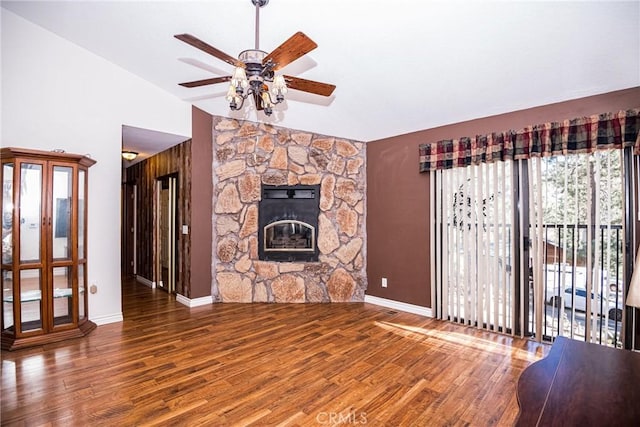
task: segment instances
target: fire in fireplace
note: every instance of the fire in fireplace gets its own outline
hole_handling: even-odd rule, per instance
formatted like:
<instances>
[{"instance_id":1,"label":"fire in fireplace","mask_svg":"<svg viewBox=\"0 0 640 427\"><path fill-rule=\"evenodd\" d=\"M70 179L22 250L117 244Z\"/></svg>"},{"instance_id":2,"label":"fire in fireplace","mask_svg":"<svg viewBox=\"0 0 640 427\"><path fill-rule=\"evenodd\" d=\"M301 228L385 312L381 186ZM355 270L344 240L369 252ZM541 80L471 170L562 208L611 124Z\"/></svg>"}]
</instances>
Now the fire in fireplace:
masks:
<instances>
[{"instance_id":1,"label":"fire in fireplace","mask_svg":"<svg viewBox=\"0 0 640 427\"><path fill-rule=\"evenodd\" d=\"M262 185L262 196L259 206L259 259L274 261L303 261L312 262L318 260L317 236L319 208L319 196L320 186L276 186Z\"/></svg>"}]
</instances>

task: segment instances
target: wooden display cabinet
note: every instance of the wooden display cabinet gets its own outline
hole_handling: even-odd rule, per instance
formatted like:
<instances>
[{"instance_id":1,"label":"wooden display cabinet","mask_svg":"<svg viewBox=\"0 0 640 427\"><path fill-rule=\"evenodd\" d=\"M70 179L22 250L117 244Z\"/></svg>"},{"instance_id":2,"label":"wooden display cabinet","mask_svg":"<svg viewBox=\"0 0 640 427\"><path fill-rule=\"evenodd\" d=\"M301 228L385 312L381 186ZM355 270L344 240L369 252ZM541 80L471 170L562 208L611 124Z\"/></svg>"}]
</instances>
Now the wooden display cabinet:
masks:
<instances>
[{"instance_id":1,"label":"wooden display cabinet","mask_svg":"<svg viewBox=\"0 0 640 427\"><path fill-rule=\"evenodd\" d=\"M88 319L87 274L87 200L88 168L96 162L87 156L14 148L1 148L2 204L2 256L0 266L2 277L1 349L12 350L85 336L97 326Z\"/></svg>"}]
</instances>

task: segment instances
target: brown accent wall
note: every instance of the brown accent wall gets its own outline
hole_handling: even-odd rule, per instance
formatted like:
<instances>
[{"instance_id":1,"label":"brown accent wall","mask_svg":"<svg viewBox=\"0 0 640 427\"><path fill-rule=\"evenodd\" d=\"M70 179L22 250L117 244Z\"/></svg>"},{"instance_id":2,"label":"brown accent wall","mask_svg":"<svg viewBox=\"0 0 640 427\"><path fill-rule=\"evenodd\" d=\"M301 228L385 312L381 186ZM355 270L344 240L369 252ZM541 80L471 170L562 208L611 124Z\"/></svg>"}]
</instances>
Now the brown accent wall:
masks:
<instances>
[{"instance_id":1,"label":"brown accent wall","mask_svg":"<svg viewBox=\"0 0 640 427\"><path fill-rule=\"evenodd\" d=\"M529 125L562 120L637 107L640 103L640 87L629 89L463 122L370 142L367 145L367 235L368 295L424 306L431 307L429 257L429 175L418 173L419 167L418 145L439 140L512 129L517 130ZM381 277L388 278L388 288L381 288Z\"/></svg>"},{"instance_id":2,"label":"brown accent wall","mask_svg":"<svg viewBox=\"0 0 640 427\"><path fill-rule=\"evenodd\" d=\"M418 173L418 152L415 139L400 137L398 139L382 140L367 144L367 264L368 287L365 294L427 307L430 307L429 274L429 232L428 228L429 196L429 175ZM382 277L387 278L388 288L381 287Z\"/></svg>"},{"instance_id":3,"label":"brown accent wall","mask_svg":"<svg viewBox=\"0 0 640 427\"><path fill-rule=\"evenodd\" d=\"M125 169L126 183L137 185L137 193L136 202L137 206L136 219L136 255L137 275L154 282L160 280L154 273L156 240L154 231L156 207L154 201L154 187L157 178L178 173L178 224L186 224L185 219L190 217L191 209L188 196L191 184L190 162L192 142L190 140L175 146L131 166ZM178 273L176 279L176 292L186 296L190 295L190 251L191 243L189 237L179 234L178 253Z\"/></svg>"},{"instance_id":4,"label":"brown accent wall","mask_svg":"<svg viewBox=\"0 0 640 427\"><path fill-rule=\"evenodd\" d=\"M191 292L186 297L195 298L212 295L212 272L211 268L212 254L212 197L213 191L212 168L213 151L212 142L212 116L196 107L192 107L191 175L191 221L190 225L191 247Z\"/></svg>"}]
</instances>

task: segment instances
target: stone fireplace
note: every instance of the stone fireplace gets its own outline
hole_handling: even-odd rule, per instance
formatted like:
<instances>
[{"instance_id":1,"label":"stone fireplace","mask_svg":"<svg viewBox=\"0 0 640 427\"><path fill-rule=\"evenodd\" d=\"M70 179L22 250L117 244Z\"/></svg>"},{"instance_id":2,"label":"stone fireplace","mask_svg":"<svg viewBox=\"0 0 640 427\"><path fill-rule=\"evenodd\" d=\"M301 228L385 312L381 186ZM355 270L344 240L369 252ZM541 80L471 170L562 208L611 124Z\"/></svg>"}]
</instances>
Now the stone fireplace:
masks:
<instances>
[{"instance_id":1,"label":"stone fireplace","mask_svg":"<svg viewBox=\"0 0 640 427\"><path fill-rule=\"evenodd\" d=\"M290 302L302 303L363 301L366 288L365 219L365 145L361 142L337 138L263 124L213 116L213 187L213 272L212 295L215 302ZM274 209L269 220L265 219L265 207Z\"/></svg>"},{"instance_id":2,"label":"stone fireplace","mask_svg":"<svg viewBox=\"0 0 640 427\"><path fill-rule=\"evenodd\" d=\"M320 186L276 186L262 185L262 196L259 202L258 223L258 250L259 260L291 262L298 261L314 262L318 260L317 234L318 226Z\"/></svg>"}]
</instances>

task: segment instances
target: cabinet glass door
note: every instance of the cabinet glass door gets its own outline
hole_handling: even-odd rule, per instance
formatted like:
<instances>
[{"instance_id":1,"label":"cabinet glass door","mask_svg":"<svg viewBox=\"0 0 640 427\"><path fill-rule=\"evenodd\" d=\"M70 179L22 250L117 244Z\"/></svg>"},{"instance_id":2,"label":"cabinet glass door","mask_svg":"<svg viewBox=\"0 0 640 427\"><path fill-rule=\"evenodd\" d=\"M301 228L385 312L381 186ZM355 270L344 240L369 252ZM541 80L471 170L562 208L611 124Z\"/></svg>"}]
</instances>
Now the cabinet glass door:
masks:
<instances>
[{"instance_id":1,"label":"cabinet glass door","mask_svg":"<svg viewBox=\"0 0 640 427\"><path fill-rule=\"evenodd\" d=\"M17 294L13 295L11 299L18 299L18 304L13 303L20 315L20 326L19 331L23 333L43 329L43 280L40 266L42 261L41 253L41 236L43 216L42 211L43 179L43 165L34 163L20 163L19 225L19 234L20 238L19 251L19 259L22 266L30 265L34 268L25 268L20 270L18 280Z\"/></svg>"},{"instance_id":2,"label":"cabinet glass door","mask_svg":"<svg viewBox=\"0 0 640 427\"><path fill-rule=\"evenodd\" d=\"M53 166L53 200L52 224L53 260L66 259L71 258L72 232L72 218L71 214L72 208L73 168L64 166Z\"/></svg>"},{"instance_id":3,"label":"cabinet glass door","mask_svg":"<svg viewBox=\"0 0 640 427\"><path fill-rule=\"evenodd\" d=\"M13 214L14 206L12 196L13 198L13 190L14 186L13 179L14 166L11 162L3 165L3 184L2 213L2 264L11 264L13 261L13 246L12 237Z\"/></svg>"},{"instance_id":4,"label":"cabinet glass door","mask_svg":"<svg viewBox=\"0 0 640 427\"><path fill-rule=\"evenodd\" d=\"M86 303L87 299L85 277L85 263L78 264L78 306L79 310L78 314L79 318L79 321L85 320L87 316Z\"/></svg>"},{"instance_id":5,"label":"cabinet glass door","mask_svg":"<svg viewBox=\"0 0 640 427\"><path fill-rule=\"evenodd\" d=\"M2 311L3 309L2 327L3 331L8 330L12 331L12 336L15 332L15 328L13 328L14 323L13 302L14 297L13 294L13 274L11 270L2 270Z\"/></svg>"},{"instance_id":6,"label":"cabinet glass door","mask_svg":"<svg viewBox=\"0 0 640 427\"><path fill-rule=\"evenodd\" d=\"M55 267L53 270L53 316L54 326L56 326L73 323L73 298L72 275L72 267Z\"/></svg>"},{"instance_id":7,"label":"cabinet glass door","mask_svg":"<svg viewBox=\"0 0 640 427\"><path fill-rule=\"evenodd\" d=\"M41 237L42 215L41 202L42 204L42 178L43 168L41 164L37 164L21 163L20 200L19 212L20 224L20 259L21 263L30 262L36 263L41 262Z\"/></svg>"},{"instance_id":8,"label":"cabinet glass door","mask_svg":"<svg viewBox=\"0 0 640 427\"><path fill-rule=\"evenodd\" d=\"M85 209L86 209L85 186L86 174L84 170L80 170L78 174L78 258L81 260L86 258L85 251L85 228L86 216Z\"/></svg>"},{"instance_id":9,"label":"cabinet glass door","mask_svg":"<svg viewBox=\"0 0 640 427\"><path fill-rule=\"evenodd\" d=\"M42 317L42 289L43 291L41 269L26 269L20 271L20 312L21 332L26 332L34 330L38 330L43 328Z\"/></svg>"},{"instance_id":10,"label":"cabinet glass door","mask_svg":"<svg viewBox=\"0 0 640 427\"><path fill-rule=\"evenodd\" d=\"M12 270L13 256L13 238L12 233L14 204L13 203L13 191L14 185L13 181L14 163L7 163L2 166L2 235L1 281L2 283L2 331L12 331L12 336L15 332L13 317L13 274Z\"/></svg>"}]
</instances>

